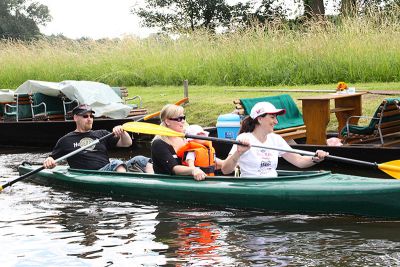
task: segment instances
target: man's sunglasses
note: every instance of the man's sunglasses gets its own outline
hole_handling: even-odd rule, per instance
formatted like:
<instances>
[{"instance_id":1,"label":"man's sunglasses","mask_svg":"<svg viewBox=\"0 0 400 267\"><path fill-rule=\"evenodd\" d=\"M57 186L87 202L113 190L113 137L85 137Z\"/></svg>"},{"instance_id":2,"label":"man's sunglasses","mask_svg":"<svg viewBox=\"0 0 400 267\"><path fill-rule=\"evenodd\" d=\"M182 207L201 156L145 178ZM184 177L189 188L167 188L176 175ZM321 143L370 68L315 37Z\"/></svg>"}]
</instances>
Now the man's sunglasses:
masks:
<instances>
[{"instance_id":1,"label":"man's sunglasses","mask_svg":"<svg viewBox=\"0 0 400 267\"><path fill-rule=\"evenodd\" d=\"M184 116L180 116L176 118L168 118L171 120L175 121L180 122L184 120L185 120L186 117Z\"/></svg>"},{"instance_id":2,"label":"man's sunglasses","mask_svg":"<svg viewBox=\"0 0 400 267\"><path fill-rule=\"evenodd\" d=\"M86 118L84 119L91 117L89 118L94 118L94 115L90 114L92 115L86 114L81 116L84 118Z\"/></svg>"}]
</instances>

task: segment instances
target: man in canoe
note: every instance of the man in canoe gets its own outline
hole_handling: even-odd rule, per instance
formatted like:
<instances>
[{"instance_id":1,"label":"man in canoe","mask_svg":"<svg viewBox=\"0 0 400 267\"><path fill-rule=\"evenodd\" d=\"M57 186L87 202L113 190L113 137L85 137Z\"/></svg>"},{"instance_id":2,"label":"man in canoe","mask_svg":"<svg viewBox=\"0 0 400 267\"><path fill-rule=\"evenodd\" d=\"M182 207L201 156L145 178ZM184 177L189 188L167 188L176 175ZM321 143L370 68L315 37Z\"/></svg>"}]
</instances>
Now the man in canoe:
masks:
<instances>
[{"instance_id":1,"label":"man in canoe","mask_svg":"<svg viewBox=\"0 0 400 267\"><path fill-rule=\"evenodd\" d=\"M258 102L251 110L250 116L246 117L242 122L237 140L250 146L233 145L231 150L221 169L223 173L227 174L232 173L237 165L239 165L242 177L277 177L276 169L278 162L278 157L282 157L292 164L300 168L305 168L310 167L322 161L328 153L321 150L317 150L315 156L303 156L299 154L264 148L250 147L252 145L272 147L285 150L290 150L291 148L285 140L280 135L273 133L273 128L278 122L277 116L286 113L285 109L276 109L274 105L268 102Z\"/></svg>"},{"instance_id":2,"label":"man in canoe","mask_svg":"<svg viewBox=\"0 0 400 267\"><path fill-rule=\"evenodd\" d=\"M67 158L67 162L71 168L110 171L125 172L131 168L136 167L146 172L153 173L151 160L143 156L137 156L125 162L116 159L110 160L107 151L114 147L128 147L132 145L132 140L129 134L123 130L122 126L118 125L113 128L113 135L98 143L74 155ZM56 165L55 159L59 158L111 133L106 130L92 130L94 115L94 111L89 105L83 104L78 106L72 111L76 127L75 131L69 133L59 139L50 156L46 158L43 164L45 168L54 168Z\"/></svg>"}]
</instances>

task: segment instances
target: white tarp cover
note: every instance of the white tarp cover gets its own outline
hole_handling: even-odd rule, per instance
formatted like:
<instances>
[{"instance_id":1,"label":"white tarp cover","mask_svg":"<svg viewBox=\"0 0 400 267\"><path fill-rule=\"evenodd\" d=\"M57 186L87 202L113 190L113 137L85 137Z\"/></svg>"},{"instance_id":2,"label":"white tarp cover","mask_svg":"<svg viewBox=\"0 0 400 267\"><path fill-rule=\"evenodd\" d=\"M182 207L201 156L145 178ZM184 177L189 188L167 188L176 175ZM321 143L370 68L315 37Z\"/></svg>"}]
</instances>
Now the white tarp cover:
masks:
<instances>
[{"instance_id":1,"label":"white tarp cover","mask_svg":"<svg viewBox=\"0 0 400 267\"><path fill-rule=\"evenodd\" d=\"M14 100L14 91L7 89L1 89L0 92L0 102L13 102Z\"/></svg>"},{"instance_id":2,"label":"white tarp cover","mask_svg":"<svg viewBox=\"0 0 400 267\"><path fill-rule=\"evenodd\" d=\"M38 92L50 96L58 96L61 92L71 100L76 100L81 104L89 104L95 112L95 117L105 116L117 119L127 117L131 109L128 105L123 104L121 99L110 86L102 83L89 81L63 81L58 83L54 82L37 81L33 80L28 80L21 85L16 89L15 93L34 93Z\"/></svg>"}]
</instances>

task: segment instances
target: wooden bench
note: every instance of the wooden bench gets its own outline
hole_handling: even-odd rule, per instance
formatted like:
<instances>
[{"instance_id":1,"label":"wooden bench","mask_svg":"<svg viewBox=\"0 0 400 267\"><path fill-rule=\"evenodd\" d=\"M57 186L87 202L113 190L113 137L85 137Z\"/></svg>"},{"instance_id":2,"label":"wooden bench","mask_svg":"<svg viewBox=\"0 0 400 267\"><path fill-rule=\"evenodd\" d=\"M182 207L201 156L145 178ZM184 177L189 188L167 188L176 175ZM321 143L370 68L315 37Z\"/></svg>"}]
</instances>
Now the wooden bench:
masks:
<instances>
[{"instance_id":1,"label":"wooden bench","mask_svg":"<svg viewBox=\"0 0 400 267\"><path fill-rule=\"evenodd\" d=\"M301 115L297 107L292 98L289 95L286 94L282 95L260 98L256 98L256 100L271 102L277 108L287 109L287 113L283 116L289 116L290 112L288 112L288 109L297 109L296 112ZM306 127L303 121L302 125L299 125L291 127L287 127L279 129L275 129L274 132L280 135L287 141L306 137ZM242 99L237 99L233 101L235 108L235 113L243 116L247 114L246 110L242 103ZM290 107L286 106L285 103L289 103ZM285 119L292 119L289 117ZM283 99L286 101L281 101Z\"/></svg>"},{"instance_id":2,"label":"wooden bench","mask_svg":"<svg viewBox=\"0 0 400 267\"><path fill-rule=\"evenodd\" d=\"M344 142L350 144L361 144L379 142L379 145L386 146L391 146L400 143L400 99L389 98L382 101L372 117L364 116L355 116L349 117L345 126L342 131L342 135L344 138ZM350 121L354 117L361 119L370 119L369 124L365 126L351 124Z\"/></svg>"}]
</instances>

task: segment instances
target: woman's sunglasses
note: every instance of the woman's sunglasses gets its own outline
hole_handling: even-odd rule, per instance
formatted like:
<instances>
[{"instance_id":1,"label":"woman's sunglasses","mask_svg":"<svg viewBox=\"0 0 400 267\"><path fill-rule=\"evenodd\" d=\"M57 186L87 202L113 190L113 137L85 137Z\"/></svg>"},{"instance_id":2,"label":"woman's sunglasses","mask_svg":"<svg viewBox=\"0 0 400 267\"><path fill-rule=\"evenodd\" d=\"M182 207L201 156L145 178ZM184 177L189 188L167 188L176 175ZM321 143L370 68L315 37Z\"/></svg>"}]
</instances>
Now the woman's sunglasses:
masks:
<instances>
[{"instance_id":1,"label":"woman's sunglasses","mask_svg":"<svg viewBox=\"0 0 400 267\"><path fill-rule=\"evenodd\" d=\"M84 118L86 118L84 119L91 117L89 118L94 118L94 115L90 114L92 115L86 114L81 116Z\"/></svg>"},{"instance_id":2,"label":"woman's sunglasses","mask_svg":"<svg viewBox=\"0 0 400 267\"><path fill-rule=\"evenodd\" d=\"M180 122L184 120L185 120L186 117L184 116L180 116L176 118L168 118L171 120L175 121Z\"/></svg>"}]
</instances>

